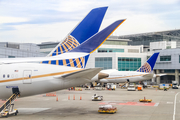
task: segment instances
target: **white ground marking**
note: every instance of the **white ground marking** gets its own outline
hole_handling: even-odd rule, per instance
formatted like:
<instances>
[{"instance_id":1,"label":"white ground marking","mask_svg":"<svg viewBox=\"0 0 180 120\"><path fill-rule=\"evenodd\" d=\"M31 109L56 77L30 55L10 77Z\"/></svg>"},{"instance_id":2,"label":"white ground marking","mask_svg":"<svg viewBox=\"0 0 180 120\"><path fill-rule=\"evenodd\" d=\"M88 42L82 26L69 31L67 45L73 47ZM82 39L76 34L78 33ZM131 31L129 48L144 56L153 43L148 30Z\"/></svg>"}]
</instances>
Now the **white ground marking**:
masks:
<instances>
[{"instance_id":1,"label":"white ground marking","mask_svg":"<svg viewBox=\"0 0 180 120\"><path fill-rule=\"evenodd\" d=\"M173 104L173 102L167 102L167 104Z\"/></svg>"},{"instance_id":2,"label":"white ground marking","mask_svg":"<svg viewBox=\"0 0 180 120\"><path fill-rule=\"evenodd\" d=\"M175 120L176 108L176 98L179 93L179 92L175 95L174 104L174 109L173 120Z\"/></svg>"},{"instance_id":3,"label":"white ground marking","mask_svg":"<svg viewBox=\"0 0 180 120\"><path fill-rule=\"evenodd\" d=\"M160 104L158 103L157 103L153 106L158 106Z\"/></svg>"},{"instance_id":4,"label":"white ground marking","mask_svg":"<svg viewBox=\"0 0 180 120\"><path fill-rule=\"evenodd\" d=\"M17 109L20 115L21 114L31 114L39 112L50 109L51 108L17 108Z\"/></svg>"}]
</instances>

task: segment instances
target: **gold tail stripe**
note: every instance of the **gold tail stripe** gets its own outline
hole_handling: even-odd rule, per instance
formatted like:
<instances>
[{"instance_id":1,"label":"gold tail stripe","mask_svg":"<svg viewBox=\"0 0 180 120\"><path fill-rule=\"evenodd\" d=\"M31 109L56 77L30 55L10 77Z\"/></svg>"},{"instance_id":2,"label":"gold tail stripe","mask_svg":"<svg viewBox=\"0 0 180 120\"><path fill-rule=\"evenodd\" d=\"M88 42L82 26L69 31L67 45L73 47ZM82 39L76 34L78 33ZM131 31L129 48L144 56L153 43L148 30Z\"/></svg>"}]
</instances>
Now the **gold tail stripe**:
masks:
<instances>
[{"instance_id":1,"label":"gold tail stripe","mask_svg":"<svg viewBox=\"0 0 180 120\"><path fill-rule=\"evenodd\" d=\"M58 47L56 50L56 55L58 55Z\"/></svg>"},{"instance_id":2,"label":"gold tail stripe","mask_svg":"<svg viewBox=\"0 0 180 120\"><path fill-rule=\"evenodd\" d=\"M72 49L66 42L65 44L68 48L70 51Z\"/></svg>"},{"instance_id":3,"label":"gold tail stripe","mask_svg":"<svg viewBox=\"0 0 180 120\"><path fill-rule=\"evenodd\" d=\"M80 68L81 68L80 62L78 58L76 60L77 67Z\"/></svg>"},{"instance_id":4,"label":"gold tail stripe","mask_svg":"<svg viewBox=\"0 0 180 120\"><path fill-rule=\"evenodd\" d=\"M62 55L63 53L63 51L60 45L60 50Z\"/></svg>"},{"instance_id":5,"label":"gold tail stripe","mask_svg":"<svg viewBox=\"0 0 180 120\"><path fill-rule=\"evenodd\" d=\"M56 61L56 65L59 65L59 61L57 59Z\"/></svg>"},{"instance_id":6,"label":"gold tail stripe","mask_svg":"<svg viewBox=\"0 0 180 120\"><path fill-rule=\"evenodd\" d=\"M72 43L66 42L68 43L72 46L71 47L75 48L76 46L75 47Z\"/></svg>"},{"instance_id":7,"label":"gold tail stripe","mask_svg":"<svg viewBox=\"0 0 180 120\"><path fill-rule=\"evenodd\" d=\"M84 59L86 58L81 57L81 60L83 68L84 68Z\"/></svg>"},{"instance_id":8,"label":"gold tail stripe","mask_svg":"<svg viewBox=\"0 0 180 120\"><path fill-rule=\"evenodd\" d=\"M65 58L63 61L63 65L66 66L67 66Z\"/></svg>"},{"instance_id":9,"label":"gold tail stripe","mask_svg":"<svg viewBox=\"0 0 180 120\"><path fill-rule=\"evenodd\" d=\"M74 63L72 59L69 59L69 60L71 67L74 67Z\"/></svg>"},{"instance_id":10,"label":"gold tail stripe","mask_svg":"<svg viewBox=\"0 0 180 120\"><path fill-rule=\"evenodd\" d=\"M64 44L62 45L65 51L67 52L68 50L65 46Z\"/></svg>"}]
</instances>

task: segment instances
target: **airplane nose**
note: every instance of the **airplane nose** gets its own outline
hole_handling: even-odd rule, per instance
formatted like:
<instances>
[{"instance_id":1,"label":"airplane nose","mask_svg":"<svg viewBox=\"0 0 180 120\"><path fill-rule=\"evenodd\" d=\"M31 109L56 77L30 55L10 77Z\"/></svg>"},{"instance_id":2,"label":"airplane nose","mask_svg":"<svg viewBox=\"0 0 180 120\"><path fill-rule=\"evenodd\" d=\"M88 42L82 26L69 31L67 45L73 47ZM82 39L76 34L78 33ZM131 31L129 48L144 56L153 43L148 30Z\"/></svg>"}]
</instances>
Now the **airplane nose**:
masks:
<instances>
[{"instance_id":1,"label":"airplane nose","mask_svg":"<svg viewBox=\"0 0 180 120\"><path fill-rule=\"evenodd\" d=\"M110 76L108 75L110 74L102 73L100 72L98 75L98 79L102 79Z\"/></svg>"}]
</instances>

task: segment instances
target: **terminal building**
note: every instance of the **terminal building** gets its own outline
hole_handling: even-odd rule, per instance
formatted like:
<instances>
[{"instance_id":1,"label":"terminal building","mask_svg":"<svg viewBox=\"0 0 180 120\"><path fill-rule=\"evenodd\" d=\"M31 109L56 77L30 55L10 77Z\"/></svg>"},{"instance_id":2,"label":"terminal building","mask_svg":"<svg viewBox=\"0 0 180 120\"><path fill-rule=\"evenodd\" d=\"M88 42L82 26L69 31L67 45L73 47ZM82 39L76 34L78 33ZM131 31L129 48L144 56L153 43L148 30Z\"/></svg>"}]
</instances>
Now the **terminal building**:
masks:
<instances>
[{"instance_id":1,"label":"terminal building","mask_svg":"<svg viewBox=\"0 0 180 120\"><path fill-rule=\"evenodd\" d=\"M14 58L29 57L42 57L46 55L47 54L41 53L40 54L40 50L39 46L35 45L37 44L29 43L20 43L4 42L0 42L0 58Z\"/></svg>"},{"instance_id":2,"label":"terminal building","mask_svg":"<svg viewBox=\"0 0 180 120\"><path fill-rule=\"evenodd\" d=\"M171 83L175 79L179 84L180 66L180 30L171 30L167 31L155 32L130 35L118 36L110 36L95 52L90 55L88 62L86 66L87 68L96 67L100 67L103 69L116 69L120 71L133 71L137 70L140 66L144 64L149 57L155 52L160 52L160 53L154 68L154 73L159 74L163 74L164 76L157 77L156 79L148 80L151 82L158 83L156 84L163 83ZM2 51L7 49L11 49L11 52L1 52L1 57L10 57L8 58L17 57L36 57L45 56L49 54L53 48L55 48L60 42L45 42L40 44L34 45L36 44L19 44L12 48L10 43L4 43L0 44L0 50ZM30 47L21 47L26 45Z\"/></svg>"}]
</instances>

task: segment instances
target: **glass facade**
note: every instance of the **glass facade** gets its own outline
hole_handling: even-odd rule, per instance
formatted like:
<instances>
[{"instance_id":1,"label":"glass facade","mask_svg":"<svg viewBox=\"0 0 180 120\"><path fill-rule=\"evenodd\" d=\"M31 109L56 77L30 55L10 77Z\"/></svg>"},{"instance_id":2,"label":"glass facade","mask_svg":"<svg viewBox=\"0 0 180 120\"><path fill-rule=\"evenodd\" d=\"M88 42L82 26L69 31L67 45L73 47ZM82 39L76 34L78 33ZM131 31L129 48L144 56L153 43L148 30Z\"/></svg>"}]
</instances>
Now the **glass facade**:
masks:
<instances>
[{"instance_id":1,"label":"glass facade","mask_svg":"<svg viewBox=\"0 0 180 120\"><path fill-rule=\"evenodd\" d=\"M140 66L141 68L141 58L132 58L122 57L118 57L118 70L121 71L134 71L137 70Z\"/></svg>"},{"instance_id":2,"label":"glass facade","mask_svg":"<svg viewBox=\"0 0 180 120\"><path fill-rule=\"evenodd\" d=\"M40 49L53 48L55 48L58 44L59 43L56 43L52 44L47 44L49 45L44 44L40 44L37 46L40 46Z\"/></svg>"},{"instance_id":3,"label":"glass facade","mask_svg":"<svg viewBox=\"0 0 180 120\"><path fill-rule=\"evenodd\" d=\"M100 52L124 52L124 49L120 49L108 48L100 48L96 51L99 53Z\"/></svg>"},{"instance_id":4,"label":"glass facade","mask_svg":"<svg viewBox=\"0 0 180 120\"><path fill-rule=\"evenodd\" d=\"M171 61L171 56L160 56L160 61Z\"/></svg>"},{"instance_id":5,"label":"glass facade","mask_svg":"<svg viewBox=\"0 0 180 120\"><path fill-rule=\"evenodd\" d=\"M175 73L175 70L173 69L166 69L165 68L164 73Z\"/></svg>"},{"instance_id":6,"label":"glass facade","mask_svg":"<svg viewBox=\"0 0 180 120\"><path fill-rule=\"evenodd\" d=\"M180 30L172 30L168 31L155 32L145 33L139 34L129 35L119 36L116 38L121 39L128 39L133 41L129 41L128 44L129 45L142 45L149 46L150 44L150 42L165 41L178 41L177 43L177 47L180 48ZM169 48L170 47L166 48L169 49Z\"/></svg>"},{"instance_id":7,"label":"glass facade","mask_svg":"<svg viewBox=\"0 0 180 120\"><path fill-rule=\"evenodd\" d=\"M112 57L96 57L95 60L95 67L99 67L103 69L112 69Z\"/></svg>"},{"instance_id":8,"label":"glass facade","mask_svg":"<svg viewBox=\"0 0 180 120\"><path fill-rule=\"evenodd\" d=\"M107 41L109 40L106 41L102 44L115 45L128 45L128 42L120 41Z\"/></svg>"}]
</instances>

